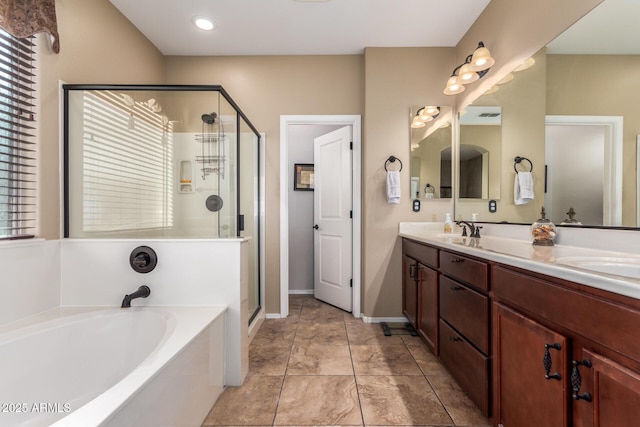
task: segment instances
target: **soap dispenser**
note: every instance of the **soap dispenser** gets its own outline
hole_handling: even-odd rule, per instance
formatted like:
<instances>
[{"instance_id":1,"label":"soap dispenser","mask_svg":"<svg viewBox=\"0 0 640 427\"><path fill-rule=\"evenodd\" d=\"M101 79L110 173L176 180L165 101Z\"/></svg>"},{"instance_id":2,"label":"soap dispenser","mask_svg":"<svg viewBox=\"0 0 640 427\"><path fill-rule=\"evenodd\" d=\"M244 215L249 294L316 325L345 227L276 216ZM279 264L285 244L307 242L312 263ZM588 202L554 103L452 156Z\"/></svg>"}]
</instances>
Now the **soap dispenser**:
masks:
<instances>
[{"instance_id":1,"label":"soap dispenser","mask_svg":"<svg viewBox=\"0 0 640 427\"><path fill-rule=\"evenodd\" d=\"M541 212L541 217L537 221L532 224L530 229L533 240L533 245L548 246L553 246L554 244L553 240L555 239L556 235L556 226L550 220L545 217L546 213L545 209L546 208L542 207Z\"/></svg>"},{"instance_id":2,"label":"soap dispenser","mask_svg":"<svg viewBox=\"0 0 640 427\"><path fill-rule=\"evenodd\" d=\"M446 213L445 217L444 226L444 233L452 233L452 221L450 213Z\"/></svg>"}]
</instances>

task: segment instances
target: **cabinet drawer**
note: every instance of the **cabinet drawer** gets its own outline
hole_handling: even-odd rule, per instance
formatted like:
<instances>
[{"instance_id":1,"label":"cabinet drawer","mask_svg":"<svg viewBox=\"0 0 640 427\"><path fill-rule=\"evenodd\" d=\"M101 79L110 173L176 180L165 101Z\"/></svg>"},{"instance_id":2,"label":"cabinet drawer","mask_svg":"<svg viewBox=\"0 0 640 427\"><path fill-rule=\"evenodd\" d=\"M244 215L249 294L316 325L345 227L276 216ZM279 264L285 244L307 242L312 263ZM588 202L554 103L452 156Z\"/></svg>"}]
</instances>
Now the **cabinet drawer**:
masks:
<instances>
[{"instance_id":1,"label":"cabinet drawer","mask_svg":"<svg viewBox=\"0 0 640 427\"><path fill-rule=\"evenodd\" d=\"M460 255L444 251L440 251L439 258L440 270L448 275L468 284L483 290L488 290L488 266L486 263L479 261Z\"/></svg>"},{"instance_id":2,"label":"cabinet drawer","mask_svg":"<svg viewBox=\"0 0 640 427\"><path fill-rule=\"evenodd\" d=\"M443 276L440 279L439 289L440 307L440 316L444 319L473 344L485 354L489 354L489 334L488 330L489 320L489 302L487 297L482 295L459 283Z\"/></svg>"},{"instance_id":3,"label":"cabinet drawer","mask_svg":"<svg viewBox=\"0 0 640 427\"><path fill-rule=\"evenodd\" d=\"M403 253L408 256L420 262L425 265L435 268L439 267L438 266L438 249L413 241L407 239L403 239Z\"/></svg>"},{"instance_id":4,"label":"cabinet drawer","mask_svg":"<svg viewBox=\"0 0 640 427\"><path fill-rule=\"evenodd\" d=\"M446 366L453 377L479 408L484 416L489 416L489 359L470 344L449 326L446 322L440 319L440 358L443 364Z\"/></svg>"}]
</instances>

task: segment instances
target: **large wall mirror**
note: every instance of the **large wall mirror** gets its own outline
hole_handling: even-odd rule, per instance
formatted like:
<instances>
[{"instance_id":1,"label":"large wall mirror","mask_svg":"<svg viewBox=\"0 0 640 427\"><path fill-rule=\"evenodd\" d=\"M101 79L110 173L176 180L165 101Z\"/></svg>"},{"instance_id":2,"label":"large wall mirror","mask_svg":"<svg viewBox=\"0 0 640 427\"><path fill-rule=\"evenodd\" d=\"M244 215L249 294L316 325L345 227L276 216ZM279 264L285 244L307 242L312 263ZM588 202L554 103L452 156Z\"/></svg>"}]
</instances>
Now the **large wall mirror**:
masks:
<instances>
[{"instance_id":1,"label":"large wall mirror","mask_svg":"<svg viewBox=\"0 0 640 427\"><path fill-rule=\"evenodd\" d=\"M411 110L411 154L410 159L411 197L415 199L429 200L438 199L450 199L452 195L452 157L451 153L452 141L452 106L413 106Z\"/></svg>"},{"instance_id":2,"label":"large wall mirror","mask_svg":"<svg viewBox=\"0 0 640 427\"><path fill-rule=\"evenodd\" d=\"M470 218L472 212L480 212L480 220L490 222L533 223L539 216L541 207L545 206L547 217L557 224L566 222L571 207L575 213L575 220L586 226L611 226L638 227L638 213L637 136L640 131L640 104L635 96L638 84L633 76L640 75L640 40L635 33L637 18L640 14L640 3L621 0L606 0L535 55L529 63L529 69L512 73L503 79L496 92L485 95L474 101L473 106L497 105L501 107L502 148L500 168L501 180L500 196L497 213L488 213L486 203L462 198L456 203L456 217ZM535 200L523 205L514 205L514 182L516 171L530 171L533 176ZM532 163L514 164L514 157L527 157ZM460 144L464 143L464 126L460 127Z\"/></svg>"}]
</instances>

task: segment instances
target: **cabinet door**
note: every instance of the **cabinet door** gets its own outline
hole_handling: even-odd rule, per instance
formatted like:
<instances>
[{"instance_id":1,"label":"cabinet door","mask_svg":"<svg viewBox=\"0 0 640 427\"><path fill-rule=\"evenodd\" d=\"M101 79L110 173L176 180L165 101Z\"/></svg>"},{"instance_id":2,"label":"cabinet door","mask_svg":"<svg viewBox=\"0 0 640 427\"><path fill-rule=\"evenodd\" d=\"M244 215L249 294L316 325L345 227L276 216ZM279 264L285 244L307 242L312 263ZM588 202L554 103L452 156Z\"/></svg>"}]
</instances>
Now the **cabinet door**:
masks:
<instances>
[{"instance_id":1,"label":"cabinet door","mask_svg":"<svg viewBox=\"0 0 640 427\"><path fill-rule=\"evenodd\" d=\"M402 305L403 313L408 320L409 323L416 329L418 295L416 278L417 276L417 262L407 256L403 256L403 267L402 290Z\"/></svg>"},{"instance_id":2,"label":"cabinet door","mask_svg":"<svg viewBox=\"0 0 640 427\"><path fill-rule=\"evenodd\" d=\"M640 373L629 369L599 354L584 349L579 359L573 365L571 377L574 412L575 425L581 427L611 427L636 426L640 424Z\"/></svg>"},{"instance_id":3,"label":"cabinet door","mask_svg":"<svg viewBox=\"0 0 640 427\"><path fill-rule=\"evenodd\" d=\"M438 356L438 273L422 264L418 264L418 292L419 302L417 331L436 356Z\"/></svg>"},{"instance_id":4,"label":"cabinet door","mask_svg":"<svg viewBox=\"0 0 640 427\"><path fill-rule=\"evenodd\" d=\"M495 418L498 424L505 427L564 427L568 425L568 399L567 386L568 356L567 341L565 337L502 305L494 303L494 376Z\"/></svg>"}]
</instances>

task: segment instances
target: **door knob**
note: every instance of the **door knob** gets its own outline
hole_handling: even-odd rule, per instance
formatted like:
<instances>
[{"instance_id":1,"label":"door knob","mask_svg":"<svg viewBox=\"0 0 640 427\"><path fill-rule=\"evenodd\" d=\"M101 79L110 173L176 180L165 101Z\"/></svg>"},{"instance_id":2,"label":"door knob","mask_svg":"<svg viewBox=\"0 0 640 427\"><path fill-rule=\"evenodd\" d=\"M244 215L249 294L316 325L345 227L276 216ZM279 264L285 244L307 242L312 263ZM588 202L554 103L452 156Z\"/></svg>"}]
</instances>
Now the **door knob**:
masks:
<instances>
[{"instance_id":1,"label":"door knob","mask_svg":"<svg viewBox=\"0 0 640 427\"><path fill-rule=\"evenodd\" d=\"M317 224L312 227L317 230L319 229L319 227Z\"/></svg>"}]
</instances>

